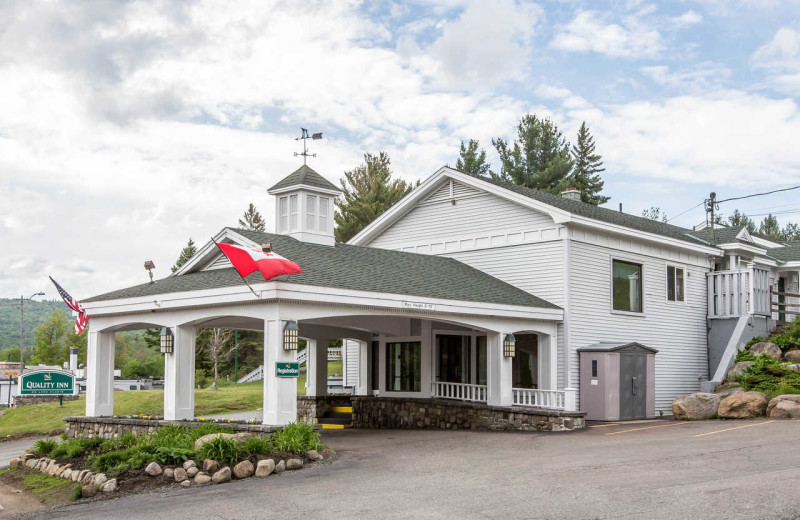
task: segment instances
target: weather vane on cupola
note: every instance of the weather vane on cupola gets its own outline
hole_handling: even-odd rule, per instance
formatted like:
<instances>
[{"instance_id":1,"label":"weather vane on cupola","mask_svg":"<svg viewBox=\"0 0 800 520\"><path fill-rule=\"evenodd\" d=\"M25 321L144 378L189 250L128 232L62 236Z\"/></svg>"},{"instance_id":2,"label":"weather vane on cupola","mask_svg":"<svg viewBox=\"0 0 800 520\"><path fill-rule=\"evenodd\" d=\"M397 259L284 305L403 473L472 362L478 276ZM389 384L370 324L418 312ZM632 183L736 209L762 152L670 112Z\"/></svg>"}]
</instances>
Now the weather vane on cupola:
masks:
<instances>
[{"instance_id":1,"label":"weather vane on cupola","mask_svg":"<svg viewBox=\"0 0 800 520\"><path fill-rule=\"evenodd\" d=\"M294 152L295 157L299 156L303 156L304 165L306 165L307 157L316 157L316 154L312 154L308 152L306 144L307 139L318 140L322 140L322 133L315 133L310 136L306 128L301 128L301 136L295 139L296 141L301 140L303 141L303 153Z\"/></svg>"}]
</instances>

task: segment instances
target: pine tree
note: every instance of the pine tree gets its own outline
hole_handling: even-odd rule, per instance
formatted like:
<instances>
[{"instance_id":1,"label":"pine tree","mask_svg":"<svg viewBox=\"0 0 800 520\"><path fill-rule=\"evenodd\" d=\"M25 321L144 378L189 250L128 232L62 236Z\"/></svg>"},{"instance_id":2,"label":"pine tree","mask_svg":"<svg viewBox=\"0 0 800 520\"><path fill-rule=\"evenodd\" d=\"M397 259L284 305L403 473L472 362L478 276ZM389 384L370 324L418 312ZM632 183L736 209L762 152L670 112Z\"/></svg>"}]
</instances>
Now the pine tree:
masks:
<instances>
[{"instance_id":1,"label":"pine tree","mask_svg":"<svg viewBox=\"0 0 800 520\"><path fill-rule=\"evenodd\" d=\"M762 221L759 228L759 232L764 235L768 236L772 238L780 240L783 239L782 231L778 222L777 218L770 214Z\"/></svg>"},{"instance_id":2,"label":"pine tree","mask_svg":"<svg viewBox=\"0 0 800 520\"><path fill-rule=\"evenodd\" d=\"M585 122L583 122L577 136L577 144L572 146L572 155L574 163L573 171L569 178L570 187L573 187L581 191L581 201L596 205L603 204L608 201L611 197L599 195L602 190L604 183L599 173L606 170L602 167L602 157L595 152L595 146L594 137L590 134Z\"/></svg>"},{"instance_id":3,"label":"pine tree","mask_svg":"<svg viewBox=\"0 0 800 520\"><path fill-rule=\"evenodd\" d=\"M503 138L492 139L492 142L498 152L501 162L501 171L499 175L492 175L494 178L531 188L558 194L565 189L573 164L569 146L556 124L548 118L542 119L529 113L521 119L517 128L518 137L511 147Z\"/></svg>"},{"instance_id":4,"label":"pine tree","mask_svg":"<svg viewBox=\"0 0 800 520\"><path fill-rule=\"evenodd\" d=\"M456 169L471 175L479 177L485 177L490 174L489 165L486 161L486 151L482 149L478 153L479 145L479 140L470 139L466 146L463 140L461 141L459 157L456 162Z\"/></svg>"},{"instance_id":5,"label":"pine tree","mask_svg":"<svg viewBox=\"0 0 800 520\"><path fill-rule=\"evenodd\" d=\"M800 225L791 222L787 223L783 230L783 240L790 241L800 241Z\"/></svg>"},{"instance_id":6,"label":"pine tree","mask_svg":"<svg viewBox=\"0 0 800 520\"><path fill-rule=\"evenodd\" d=\"M176 271L193 257L197 253L197 248L195 244L191 238L190 238L186 246L182 250L175 264L170 268L173 273Z\"/></svg>"},{"instance_id":7,"label":"pine tree","mask_svg":"<svg viewBox=\"0 0 800 520\"><path fill-rule=\"evenodd\" d=\"M745 213L741 212L737 209L735 209L732 215L728 216L728 225L732 227L744 227L751 233L757 230L755 222L749 217Z\"/></svg>"},{"instance_id":8,"label":"pine tree","mask_svg":"<svg viewBox=\"0 0 800 520\"><path fill-rule=\"evenodd\" d=\"M340 242L346 242L412 190L412 185L400 179L392 179L392 173L390 169L390 160L386 152L380 152L377 156L369 153L364 156L365 162L352 170L345 172L341 181L343 196L336 199L335 203L338 211L334 216L336 226L335 233L336 240Z\"/></svg>"},{"instance_id":9,"label":"pine tree","mask_svg":"<svg viewBox=\"0 0 800 520\"><path fill-rule=\"evenodd\" d=\"M642 211L642 217L661 222L667 223L668 219L667 215L658 207L653 206L652 208L646 209Z\"/></svg>"},{"instance_id":10,"label":"pine tree","mask_svg":"<svg viewBox=\"0 0 800 520\"><path fill-rule=\"evenodd\" d=\"M250 203L247 209L239 220L239 226L245 229L263 232L265 231L265 221L260 213L258 212L253 203Z\"/></svg>"}]
</instances>

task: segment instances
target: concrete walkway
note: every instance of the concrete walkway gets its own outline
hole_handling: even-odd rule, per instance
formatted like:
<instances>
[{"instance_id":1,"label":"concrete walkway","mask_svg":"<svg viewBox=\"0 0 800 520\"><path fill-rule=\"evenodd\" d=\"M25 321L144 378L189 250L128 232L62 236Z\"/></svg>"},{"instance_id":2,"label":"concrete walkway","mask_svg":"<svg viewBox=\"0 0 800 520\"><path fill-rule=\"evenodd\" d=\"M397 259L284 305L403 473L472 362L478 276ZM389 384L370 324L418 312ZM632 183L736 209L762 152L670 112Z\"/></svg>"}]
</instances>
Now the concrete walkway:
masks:
<instances>
[{"instance_id":1,"label":"concrete walkway","mask_svg":"<svg viewBox=\"0 0 800 520\"><path fill-rule=\"evenodd\" d=\"M16 441L0 442L0 469L7 467L10 460L22 454L27 449L31 446L42 437L32 437Z\"/></svg>"},{"instance_id":2,"label":"concrete walkway","mask_svg":"<svg viewBox=\"0 0 800 520\"><path fill-rule=\"evenodd\" d=\"M202 416L203 418L210 419L221 419L240 420L244 421L253 420L262 421L263 412L260 408L259 410L248 411L238 412L230 412L222 414L214 415Z\"/></svg>"},{"instance_id":3,"label":"concrete walkway","mask_svg":"<svg viewBox=\"0 0 800 520\"><path fill-rule=\"evenodd\" d=\"M783 421L718 421L696 422L651 421L644 423L603 424L577 433L536 434L446 431L351 430L324 432L324 440L340 452L336 461L260 480L251 479L203 488L177 490L63 507L35 518L83 519L90 518L141 519L207 518L256 519L279 517L283 519L332 518L413 518L680 519L722 518L731 519L800 518L800 496L796 490L800 475L800 450L795 449L800 435L800 421Z\"/></svg>"}]
</instances>

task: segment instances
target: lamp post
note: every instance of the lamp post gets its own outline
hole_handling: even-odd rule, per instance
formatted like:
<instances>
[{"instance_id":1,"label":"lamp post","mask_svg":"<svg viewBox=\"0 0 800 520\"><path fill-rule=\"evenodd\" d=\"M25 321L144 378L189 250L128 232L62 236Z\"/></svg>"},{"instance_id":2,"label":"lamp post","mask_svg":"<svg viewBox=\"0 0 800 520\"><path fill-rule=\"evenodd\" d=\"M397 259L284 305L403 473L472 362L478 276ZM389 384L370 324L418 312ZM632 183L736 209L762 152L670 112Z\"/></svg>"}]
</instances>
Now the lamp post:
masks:
<instances>
[{"instance_id":1,"label":"lamp post","mask_svg":"<svg viewBox=\"0 0 800 520\"><path fill-rule=\"evenodd\" d=\"M21 307L20 322L20 377L24 370L24 307L25 301L31 300L36 296L44 296L45 294L42 290L32 295L26 299L23 295L20 298Z\"/></svg>"}]
</instances>

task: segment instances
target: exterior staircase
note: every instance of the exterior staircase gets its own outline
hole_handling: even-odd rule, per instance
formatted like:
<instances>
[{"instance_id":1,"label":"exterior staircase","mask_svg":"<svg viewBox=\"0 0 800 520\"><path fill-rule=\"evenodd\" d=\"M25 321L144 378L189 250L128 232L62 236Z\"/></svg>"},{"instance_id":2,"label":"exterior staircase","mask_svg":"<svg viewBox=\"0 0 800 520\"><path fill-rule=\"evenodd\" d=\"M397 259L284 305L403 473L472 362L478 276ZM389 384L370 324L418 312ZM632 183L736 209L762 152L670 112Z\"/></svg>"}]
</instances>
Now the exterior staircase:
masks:
<instances>
[{"instance_id":1,"label":"exterior staircase","mask_svg":"<svg viewBox=\"0 0 800 520\"><path fill-rule=\"evenodd\" d=\"M332 406L331 411L327 412L324 416L317 419L317 423L324 429L347 429L353 427L353 422L352 415L353 411L352 406L346 405L348 406Z\"/></svg>"}]
</instances>

